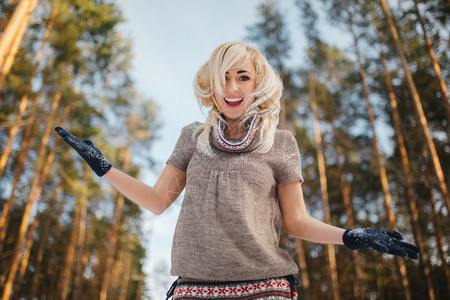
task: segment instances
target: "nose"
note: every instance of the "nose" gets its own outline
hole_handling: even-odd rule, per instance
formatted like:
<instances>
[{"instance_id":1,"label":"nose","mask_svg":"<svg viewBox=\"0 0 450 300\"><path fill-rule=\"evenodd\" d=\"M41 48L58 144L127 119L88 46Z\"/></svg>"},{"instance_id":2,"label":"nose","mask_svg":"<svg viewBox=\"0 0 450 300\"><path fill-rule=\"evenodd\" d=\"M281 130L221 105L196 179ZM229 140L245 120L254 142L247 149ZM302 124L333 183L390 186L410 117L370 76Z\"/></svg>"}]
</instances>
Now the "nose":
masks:
<instances>
[{"instance_id":1,"label":"nose","mask_svg":"<svg viewBox=\"0 0 450 300\"><path fill-rule=\"evenodd\" d=\"M234 80L230 80L226 82L226 91L229 92L234 92L238 91L239 88L237 82L234 81Z\"/></svg>"}]
</instances>

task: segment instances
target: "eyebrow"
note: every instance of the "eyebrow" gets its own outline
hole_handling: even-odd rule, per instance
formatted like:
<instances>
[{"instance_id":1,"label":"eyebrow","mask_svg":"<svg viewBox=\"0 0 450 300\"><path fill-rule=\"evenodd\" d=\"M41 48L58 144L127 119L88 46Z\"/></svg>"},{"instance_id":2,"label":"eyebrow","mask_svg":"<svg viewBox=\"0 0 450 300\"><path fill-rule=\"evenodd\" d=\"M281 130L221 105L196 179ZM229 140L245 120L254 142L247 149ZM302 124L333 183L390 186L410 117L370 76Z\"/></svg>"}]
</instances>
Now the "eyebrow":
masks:
<instances>
[{"instance_id":1,"label":"eyebrow","mask_svg":"<svg viewBox=\"0 0 450 300\"><path fill-rule=\"evenodd\" d=\"M249 71L244 70L241 70L237 71L237 74L247 73L251 74L251 72ZM229 70L228 72L227 70L225 74L229 74Z\"/></svg>"}]
</instances>

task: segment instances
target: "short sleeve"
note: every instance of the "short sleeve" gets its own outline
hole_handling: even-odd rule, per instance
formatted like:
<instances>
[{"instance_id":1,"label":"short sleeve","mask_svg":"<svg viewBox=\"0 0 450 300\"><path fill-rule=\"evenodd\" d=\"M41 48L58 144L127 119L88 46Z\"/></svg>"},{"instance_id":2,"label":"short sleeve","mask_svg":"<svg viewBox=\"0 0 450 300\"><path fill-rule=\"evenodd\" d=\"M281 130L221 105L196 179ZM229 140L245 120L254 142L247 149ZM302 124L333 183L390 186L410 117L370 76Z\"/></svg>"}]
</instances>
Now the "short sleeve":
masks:
<instances>
[{"instance_id":1,"label":"short sleeve","mask_svg":"<svg viewBox=\"0 0 450 300\"><path fill-rule=\"evenodd\" d=\"M195 129L200 125L196 122L186 126L182 130L180 136L171 155L166 163L170 164L182 171L186 172L189 163L196 148L196 142L194 137L194 133Z\"/></svg>"},{"instance_id":2,"label":"short sleeve","mask_svg":"<svg viewBox=\"0 0 450 300\"><path fill-rule=\"evenodd\" d=\"M302 169L302 165L300 153L298 146L297 141L290 131L281 130L275 140L277 156L275 170L274 169L275 179L278 184L287 183L297 181L303 182Z\"/></svg>"}]
</instances>

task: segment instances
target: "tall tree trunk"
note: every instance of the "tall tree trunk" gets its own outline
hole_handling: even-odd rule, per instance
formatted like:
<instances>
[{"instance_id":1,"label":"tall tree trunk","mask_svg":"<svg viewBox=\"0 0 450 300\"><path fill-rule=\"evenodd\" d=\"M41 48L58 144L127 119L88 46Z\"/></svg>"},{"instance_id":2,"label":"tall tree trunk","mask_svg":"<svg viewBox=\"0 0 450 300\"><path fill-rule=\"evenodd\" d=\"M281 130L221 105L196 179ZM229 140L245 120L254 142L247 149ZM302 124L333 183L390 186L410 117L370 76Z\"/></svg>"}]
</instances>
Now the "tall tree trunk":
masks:
<instances>
[{"instance_id":1,"label":"tall tree trunk","mask_svg":"<svg viewBox=\"0 0 450 300\"><path fill-rule=\"evenodd\" d=\"M311 107L314 118L314 133L317 150L317 155L319 174L324 216L324 221L329 224L331 224L331 219L328 196L326 172L325 169L325 162L322 147L322 140L319 125L319 121L317 103L313 76L310 73L309 78L309 82L311 101ZM332 298L336 300L340 299L335 252L334 245L326 245L328 261L328 268L330 276Z\"/></svg>"},{"instance_id":2,"label":"tall tree trunk","mask_svg":"<svg viewBox=\"0 0 450 300\"><path fill-rule=\"evenodd\" d=\"M78 237L76 254L75 261L78 263L75 265L73 285L73 292L81 290L81 286L84 270L85 265L83 259L85 249L86 239L86 223L87 207L87 203L89 199L88 194L89 194L86 189L88 187L92 172L86 165L83 181L83 193L80 198L80 215L78 227ZM78 297L73 297L73 299L81 299Z\"/></svg>"},{"instance_id":3,"label":"tall tree trunk","mask_svg":"<svg viewBox=\"0 0 450 300\"><path fill-rule=\"evenodd\" d=\"M117 246L116 249L116 256L114 264L112 266L111 270L110 285L109 283L110 289L110 294L109 298L111 298L111 294L113 294L117 296L120 295L120 291L119 286L120 288L121 278L126 275L126 266L125 255L128 250L127 249L128 243L124 242L122 247Z\"/></svg>"},{"instance_id":4,"label":"tall tree trunk","mask_svg":"<svg viewBox=\"0 0 450 300\"><path fill-rule=\"evenodd\" d=\"M27 106L30 93L32 87L32 83L37 73L38 68L43 56L44 50L47 43L48 38L53 25L53 22L55 18L57 13L57 9L54 9L47 25L46 28L39 51L38 52L29 78L23 94L20 101L19 108L15 120L11 129L9 133L9 136L0 158L0 177L1 177L5 169L11 150L13 143L14 138L22 121L23 115ZM2 85L0 80L0 90Z\"/></svg>"},{"instance_id":5,"label":"tall tree trunk","mask_svg":"<svg viewBox=\"0 0 450 300\"><path fill-rule=\"evenodd\" d=\"M351 197L351 189L349 184L346 179L346 175L343 169L341 161L341 154L340 147L337 141L337 132L333 126L333 142L336 155L336 163L340 185L342 195L344 203L347 219L348 228L355 228L355 224L353 211L353 207ZM355 278L362 278L362 271L358 251L352 251L352 254L354 265ZM360 280L353 280L353 293L355 299L364 299L365 297L364 293L360 285Z\"/></svg>"},{"instance_id":6,"label":"tall tree trunk","mask_svg":"<svg viewBox=\"0 0 450 300\"><path fill-rule=\"evenodd\" d=\"M35 117L38 111L38 106L41 96L43 89L43 85L39 93L35 97L31 110L28 122L23 137L22 142L14 175L10 196L6 202L3 207L2 213L0 217L0 253L2 253L4 243L9 222L10 212L11 208L13 204L15 192L25 164L27 158L28 152L33 142L38 126L34 126ZM45 114L41 114L37 121L37 124L40 124Z\"/></svg>"},{"instance_id":7,"label":"tall tree trunk","mask_svg":"<svg viewBox=\"0 0 450 300\"><path fill-rule=\"evenodd\" d=\"M47 267L45 269L45 277L49 278L48 283L45 287L45 289L48 300L59 299L59 295L57 295L58 289L56 288L60 279L58 275L59 275L61 268L61 264L56 262L55 264L53 260L49 260ZM61 202L56 218L56 222L54 226L54 232L52 238L53 244L50 250L49 257L52 258L57 257L57 248L56 246L61 236L64 211L64 206L67 204L64 198L59 202ZM40 291L39 289L39 293L44 294Z\"/></svg>"},{"instance_id":8,"label":"tall tree trunk","mask_svg":"<svg viewBox=\"0 0 450 300\"><path fill-rule=\"evenodd\" d=\"M397 103L389 72L386 63L386 59L381 49L381 55L380 60L381 60L385 77L385 81L387 88L392 111L392 116L401 158L402 168L404 175L404 182L405 186L407 207L409 208L411 226L413 230L416 243L420 249L420 260L422 263L422 276L426 279L429 297L431 300L435 299L435 294L432 282L431 273L431 264L425 246L425 240L419 221L419 215L417 207L417 202L414 193L412 182L412 177L409 165L409 160L406 148L404 137L401 129L399 113L397 107ZM379 33L379 27L377 23L375 23L377 30L379 43L382 45L381 37Z\"/></svg>"},{"instance_id":9,"label":"tall tree trunk","mask_svg":"<svg viewBox=\"0 0 450 300\"><path fill-rule=\"evenodd\" d=\"M386 276L390 276L387 274L385 274L386 266L386 261L385 259L382 255L380 258L380 262L379 266L376 266L376 280L377 286L378 296L377 300L384 300L385 298L385 293L386 287L385 289L386 283Z\"/></svg>"},{"instance_id":10,"label":"tall tree trunk","mask_svg":"<svg viewBox=\"0 0 450 300\"><path fill-rule=\"evenodd\" d=\"M373 145L375 153L381 184L383 192L386 209L386 213L388 218L388 226L394 230L398 230L396 223L395 216L392 210L392 198L390 193L387 175L382 156L379 148L378 141L376 136L375 127L375 120L371 104L370 103L367 90L367 86L363 78L363 87L365 91L364 93L368 111L370 124L372 129L373 141ZM411 300L412 298L409 285L409 281L407 277L406 271L406 267L404 261L398 258L395 258L398 266L401 277L406 299ZM365 78L365 71L360 64L360 72L361 76Z\"/></svg>"},{"instance_id":11,"label":"tall tree trunk","mask_svg":"<svg viewBox=\"0 0 450 300\"><path fill-rule=\"evenodd\" d=\"M91 242L92 237L94 228L90 228L88 227L86 231L84 241L84 245L82 251L80 251L82 255L79 259L77 258L78 263L75 270L75 277L73 287L72 295L71 299L76 300L81 299L83 294L83 286L84 272L88 261L91 254L89 247ZM86 224L86 217L84 222Z\"/></svg>"},{"instance_id":12,"label":"tall tree trunk","mask_svg":"<svg viewBox=\"0 0 450 300\"><path fill-rule=\"evenodd\" d=\"M15 0L8 0L8 3L6 8L4 12L4 16L2 18L0 22L0 32L3 32L5 26L10 16L13 4L14 4Z\"/></svg>"},{"instance_id":13,"label":"tall tree trunk","mask_svg":"<svg viewBox=\"0 0 450 300\"><path fill-rule=\"evenodd\" d=\"M66 300L70 290L69 286L72 279L72 272L75 261L75 253L77 244L78 234L79 227L77 225L81 216L79 204L75 204L75 213L72 224L72 228L69 240L65 254L64 263L59 277L60 279L57 287L58 299Z\"/></svg>"},{"instance_id":14,"label":"tall tree trunk","mask_svg":"<svg viewBox=\"0 0 450 300\"><path fill-rule=\"evenodd\" d=\"M428 179L431 172L429 166L425 165L425 173L423 177L423 182L427 191L429 195L430 206L432 210L432 220L433 226L435 230L435 234L436 242L438 247L438 251L447 279L447 283L448 293L450 293L450 267L447 261L447 254L445 250L444 234L441 227L443 223L439 214L436 210L436 203L433 191ZM422 153L422 156L426 157L426 153Z\"/></svg>"},{"instance_id":15,"label":"tall tree trunk","mask_svg":"<svg viewBox=\"0 0 450 300\"><path fill-rule=\"evenodd\" d=\"M25 250L23 256L21 260L17 278L17 283L14 292L13 299L20 299L20 295L23 290L24 286L23 287L24 282L23 280L27 270L28 264L29 259L31 254L31 248L33 244L34 240L34 236L39 224L40 213L38 212L35 217L32 223L29 227L27 240L25 246Z\"/></svg>"},{"instance_id":16,"label":"tall tree trunk","mask_svg":"<svg viewBox=\"0 0 450 300\"><path fill-rule=\"evenodd\" d=\"M31 253L32 246L34 242L34 234L39 224L39 212L35 217L29 230L28 238L21 262L19 273L18 280L17 280L20 285L27 269L28 265L29 258ZM56 147L53 147L48 156L46 160L45 165L40 176L40 181L37 190L36 194L40 196L47 180L47 178L54 160L55 155L56 151Z\"/></svg>"},{"instance_id":17,"label":"tall tree trunk","mask_svg":"<svg viewBox=\"0 0 450 300\"><path fill-rule=\"evenodd\" d=\"M447 134L450 134L450 109L448 93L447 85L442 76L440 66L436 57L433 47L432 42L428 36L424 21L420 13L417 0L414 0L414 5L417 18L421 26L423 33L424 40L426 44L429 56L430 56L431 62L437 78L439 82L439 84L442 94L442 98L447 115Z\"/></svg>"},{"instance_id":18,"label":"tall tree trunk","mask_svg":"<svg viewBox=\"0 0 450 300\"><path fill-rule=\"evenodd\" d=\"M358 47L358 43L356 35L353 30L352 23L350 29L353 36L360 76L363 89L363 97L366 103L372 134L372 140L374 149L383 193L388 221L388 226L397 231L396 219L392 209L392 199L389 187L388 178L381 153L375 129L375 119L371 103L369 97L369 91L366 79L366 74ZM405 294L405 298L408 300L412 299L406 268L404 261L398 258L395 258L397 264Z\"/></svg>"},{"instance_id":19,"label":"tall tree trunk","mask_svg":"<svg viewBox=\"0 0 450 300\"><path fill-rule=\"evenodd\" d=\"M35 270L32 276L31 281L31 286L28 293L29 299L39 298L37 294L38 285L40 280L42 276L41 271L44 252L48 243L51 224L52 224L52 220L51 216L57 199L62 191L62 185L59 185L54 191L50 199L46 212L46 217L42 226L42 230L39 236L39 242L37 246L35 262L34 264Z\"/></svg>"},{"instance_id":20,"label":"tall tree trunk","mask_svg":"<svg viewBox=\"0 0 450 300\"><path fill-rule=\"evenodd\" d=\"M34 10L37 4L37 0L20 0L10 21L0 39L0 89L2 88L5 77L9 71L24 34L25 30L28 25L31 14Z\"/></svg>"},{"instance_id":21,"label":"tall tree trunk","mask_svg":"<svg viewBox=\"0 0 450 300\"><path fill-rule=\"evenodd\" d=\"M101 285L99 300L107 300L108 289L110 285L110 279L112 267L114 260L114 256L116 251L119 232L120 224L124 202L124 196L119 192L117 199L114 212L114 217L112 226L107 239L107 247L106 260L103 278ZM123 172L128 172L131 158L130 153L130 145L127 145L124 150L124 158L122 168Z\"/></svg>"},{"instance_id":22,"label":"tall tree trunk","mask_svg":"<svg viewBox=\"0 0 450 300\"><path fill-rule=\"evenodd\" d=\"M74 209L75 213L73 218L71 235L67 247L66 254L62 271L60 273L60 280L58 284L58 289L59 299L66 300L70 291L70 284L72 280L72 275L75 263L77 260L78 254L84 249L85 227L86 206L88 199L88 192L87 188L91 170L85 165L82 185L80 185L75 182L61 170L60 174L78 195ZM77 264L81 264L79 260Z\"/></svg>"},{"instance_id":23,"label":"tall tree trunk","mask_svg":"<svg viewBox=\"0 0 450 300\"><path fill-rule=\"evenodd\" d=\"M17 53L20 47L22 40L22 38L25 32L29 22L30 16L35 7L36 6L30 7L30 14L27 14L25 19L20 25L17 30L17 33L14 38L10 46L10 48L5 58L1 67L0 74L0 90L2 89L5 83L7 74L8 74L14 62ZM37 3L37 1L34 2Z\"/></svg>"},{"instance_id":24,"label":"tall tree trunk","mask_svg":"<svg viewBox=\"0 0 450 300\"><path fill-rule=\"evenodd\" d=\"M447 212L450 212L450 197L442 169L433 140L432 139L428 124L417 89L413 80L411 73L407 64L406 58L392 17L391 16L386 0L380 0L383 11L389 24L389 28L398 54L400 58L405 75L407 84L410 91L413 102L413 104L419 119L419 124L426 141L426 145L430 154L433 165L435 175L439 182L439 187L441 191L443 199L447 209Z\"/></svg>"},{"instance_id":25,"label":"tall tree trunk","mask_svg":"<svg viewBox=\"0 0 450 300\"><path fill-rule=\"evenodd\" d=\"M145 280L144 274L140 272L139 279L137 286L136 299L142 299L143 289L144 284Z\"/></svg>"},{"instance_id":26,"label":"tall tree trunk","mask_svg":"<svg viewBox=\"0 0 450 300\"><path fill-rule=\"evenodd\" d=\"M301 284L303 287L304 291L302 295L302 299L305 300L309 300L311 299L310 284L309 275L307 267L306 257L304 249L303 241L299 239L296 239L296 251L298 255L299 263L301 274L301 280L302 278Z\"/></svg>"},{"instance_id":27,"label":"tall tree trunk","mask_svg":"<svg viewBox=\"0 0 450 300\"><path fill-rule=\"evenodd\" d=\"M13 14L0 38L0 68L3 64L5 59L16 36L18 32L18 29L21 25L23 21L25 21L29 12L30 5L33 2L38 2L35 0L20 0ZM13 2L9 1L8 6L10 6Z\"/></svg>"},{"instance_id":28,"label":"tall tree trunk","mask_svg":"<svg viewBox=\"0 0 450 300\"><path fill-rule=\"evenodd\" d=\"M130 252L128 247L129 243L127 240L125 243L126 247L123 251L124 253L123 258L124 266L122 271L120 271L121 275L121 279L119 283L119 289L118 296L117 300L126 300L128 288L129 281L132 274L130 273L132 272L131 267L131 257Z\"/></svg>"},{"instance_id":29,"label":"tall tree trunk","mask_svg":"<svg viewBox=\"0 0 450 300\"><path fill-rule=\"evenodd\" d=\"M2 300L8 300L11 294L21 257L22 249L24 246L26 233L32 208L39 196L36 192L39 180L39 175L46 150L51 128L52 130L55 115L61 96L61 91L58 91L55 95L47 121L43 135L41 144L36 164L35 174L31 184L27 203L26 203L14 250L11 262L11 267L8 274L7 280L4 287L4 291L2 296Z\"/></svg>"}]
</instances>

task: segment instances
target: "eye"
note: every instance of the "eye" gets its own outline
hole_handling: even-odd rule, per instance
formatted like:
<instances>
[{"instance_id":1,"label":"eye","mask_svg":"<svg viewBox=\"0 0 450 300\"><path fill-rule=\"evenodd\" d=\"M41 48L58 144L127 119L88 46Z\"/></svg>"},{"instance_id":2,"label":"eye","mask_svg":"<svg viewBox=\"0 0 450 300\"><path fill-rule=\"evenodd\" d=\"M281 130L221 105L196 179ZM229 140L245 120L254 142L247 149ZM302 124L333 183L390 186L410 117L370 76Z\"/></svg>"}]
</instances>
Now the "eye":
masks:
<instances>
[{"instance_id":1,"label":"eye","mask_svg":"<svg viewBox=\"0 0 450 300\"><path fill-rule=\"evenodd\" d=\"M250 80L250 77L249 77L245 75L241 76L240 79L242 81L246 81Z\"/></svg>"}]
</instances>

